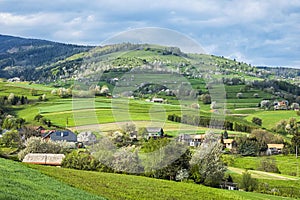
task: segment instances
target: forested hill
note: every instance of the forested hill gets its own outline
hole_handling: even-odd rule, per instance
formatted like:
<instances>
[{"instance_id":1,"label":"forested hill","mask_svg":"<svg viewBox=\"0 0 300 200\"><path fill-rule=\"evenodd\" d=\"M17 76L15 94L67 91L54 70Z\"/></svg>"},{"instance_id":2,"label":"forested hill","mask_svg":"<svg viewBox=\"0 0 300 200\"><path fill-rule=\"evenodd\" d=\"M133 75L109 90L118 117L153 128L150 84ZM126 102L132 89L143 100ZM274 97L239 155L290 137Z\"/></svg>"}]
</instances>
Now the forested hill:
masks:
<instances>
[{"instance_id":1,"label":"forested hill","mask_svg":"<svg viewBox=\"0 0 300 200\"><path fill-rule=\"evenodd\" d=\"M86 46L81 46L77 45L65 44L43 40L33 39L28 39L17 37L2 35L0 35L0 71L1 77L10 78L10 77L26 75L28 73L34 68L52 63L66 58L72 55L89 50L94 47Z\"/></svg>"}]
</instances>

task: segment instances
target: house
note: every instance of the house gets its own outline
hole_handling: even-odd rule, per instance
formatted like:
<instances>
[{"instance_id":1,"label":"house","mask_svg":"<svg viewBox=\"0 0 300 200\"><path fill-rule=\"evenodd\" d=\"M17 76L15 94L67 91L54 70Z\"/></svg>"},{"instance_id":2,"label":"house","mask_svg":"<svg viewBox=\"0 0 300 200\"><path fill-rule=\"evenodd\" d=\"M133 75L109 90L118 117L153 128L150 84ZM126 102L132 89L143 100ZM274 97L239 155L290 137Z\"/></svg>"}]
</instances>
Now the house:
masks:
<instances>
[{"instance_id":1,"label":"house","mask_svg":"<svg viewBox=\"0 0 300 200\"><path fill-rule=\"evenodd\" d=\"M291 108L292 109L295 111L299 111L299 107L300 108L298 103L292 103Z\"/></svg>"},{"instance_id":2,"label":"house","mask_svg":"<svg viewBox=\"0 0 300 200\"><path fill-rule=\"evenodd\" d=\"M182 144L190 145L190 143L191 143L193 139L190 134L180 134L177 138L177 142L184 143Z\"/></svg>"},{"instance_id":3,"label":"house","mask_svg":"<svg viewBox=\"0 0 300 200\"><path fill-rule=\"evenodd\" d=\"M193 139L191 143L190 142L190 146L194 146L195 147L200 146L202 142L203 142L205 138L205 134L198 134L196 135L191 135Z\"/></svg>"},{"instance_id":4,"label":"house","mask_svg":"<svg viewBox=\"0 0 300 200\"><path fill-rule=\"evenodd\" d=\"M20 82L22 80L18 77L13 77L15 78L11 78L6 81L8 82Z\"/></svg>"},{"instance_id":5,"label":"house","mask_svg":"<svg viewBox=\"0 0 300 200\"><path fill-rule=\"evenodd\" d=\"M42 126L36 126L38 127L34 127L34 130L40 133L41 133L42 130L44 130L46 129Z\"/></svg>"},{"instance_id":6,"label":"house","mask_svg":"<svg viewBox=\"0 0 300 200\"><path fill-rule=\"evenodd\" d=\"M160 98L152 98L151 102L156 103L163 103L164 101L164 99Z\"/></svg>"},{"instance_id":7,"label":"house","mask_svg":"<svg viewBox=\"0 0 300 200\"><path fill-rule=\"evenodd\" d=\"M282 100L284 101L278 101L280 102L276 101L274 103L274 110L287 110L288 109L289 103L287 100Z\"/></svg>"},{"instance_id":8,"label":"house","mask_svg":"<svg viewBox=\"0 0 300 200\"><path fill-rule=\"evenodd\" d=\"M164 137L164 132L162 128L153 127L150 127L146 128L148 134L147 139L149 140L151 138L155 139L159 138Z\"/></svg>"},{"instance_id":9,"label":"house","mask_svg":"<svg viewBox=\"0 0 300 200\"><path fill-rule=\"evenodd\" d=\"M222 182L220 186L220 188L230 190L239 190L238 185L238 183L229 182L225 181L226 182Z\"/></svg>"},{"instance_id":10,"label":"house","mask_svg":"<svg viewBox=\"0 0 300 200\"><path fill-rule=\"evenodd\" d=\"M235 140L233 139L223 139L224 147L230 150L235 147L237 147L237 144Z\"/></svg>"},{"instance_id":11,"label":"house","mask_svg":"<svg viewBox=\"0 0 300 200\"><path fill-rule=\"evenodd\" d=\"M283 147L284 149L284 144L267 144L268 148L267 153L270 154L278 154L282 153Z\"/></svg>"},{"instance_id":12,"label":"house","mask_svg":"<svg viewBox=\"0 0 300 200\"><path fill-rule=\"evenodd\" d=\"M81 142L85 145L90 145L94 144L97 140L96 134L95 136L91 131L86 131L88 132L82 132L77 135L77 141L80 142Z\"/></svg>"},{"instance_id":13,"label":"house","mask_svg":"<svg viewBox=\"0 0 300 200\"><path fill-rule=\"evenodd\" d=\"M43 139L49 140L49 139L53 141L61 141L72 142L76 143L77 141L77 137L75 133L74 135L74 133L70 131L63 130L61 131L51 131L43 135Z\"/></svg>"},{"instance_id":14,"label":"house","mask_svg":"<svg viewBox=\"0 0 300 200\"><path fill-rule=\"evenodd\" d=\"M177 141L185 144L189 146L194 147L200 146L204 139L205 139L205 135L203 134L191 135L193 134L182 134L178 136Z\"/></svg>"},{"instance_id":15,"label":"house","mask_svg":"<svg viewBox=\"0 0 300 200\"><path fill-rule=\"evenodd\" d=\"M51 154L33 153L28 153L24 158L22 162L27 163L35 164L48 165L60 166L62 162L62 161L65 157L65 155L63 154Z\"/></svg>"}]
</instances>

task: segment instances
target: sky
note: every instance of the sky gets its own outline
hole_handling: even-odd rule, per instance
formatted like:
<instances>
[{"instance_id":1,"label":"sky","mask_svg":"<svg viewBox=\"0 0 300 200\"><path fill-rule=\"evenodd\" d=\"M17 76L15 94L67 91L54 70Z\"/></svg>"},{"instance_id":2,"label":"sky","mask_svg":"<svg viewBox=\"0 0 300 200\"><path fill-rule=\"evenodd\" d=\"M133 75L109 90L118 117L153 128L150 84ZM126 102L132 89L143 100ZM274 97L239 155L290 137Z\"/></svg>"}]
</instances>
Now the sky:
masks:
<instances>
[{"instance_id":1,"label":"sky","mask_svg":"<svg viewBox=\"0 0 300 200\"><path fill-rule=\"evenodd\" d=\"M185 35L199 43L206 53L236 59L257 66L282 66L300 68L300 14L300 0L185 0L122 0L91 0L87 1L79 0L66 1L60 0L28 0L24 1L16 0L0 0L0 34L50 40L59 42L77 44L100 45L105 40L121 32L148 27L156 27L170 29Z\"/></svg>"}]
</instances>

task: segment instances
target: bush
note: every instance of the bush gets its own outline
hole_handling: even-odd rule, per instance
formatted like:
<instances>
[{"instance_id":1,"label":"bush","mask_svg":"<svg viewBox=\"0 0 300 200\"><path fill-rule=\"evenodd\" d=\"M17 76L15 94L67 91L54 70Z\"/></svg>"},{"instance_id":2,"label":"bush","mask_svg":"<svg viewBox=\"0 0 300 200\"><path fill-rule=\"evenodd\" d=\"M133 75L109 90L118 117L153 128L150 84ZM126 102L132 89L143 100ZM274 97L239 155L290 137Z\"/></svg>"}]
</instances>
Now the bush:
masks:
<instances>
[{"instance_id":1,"label":"bush","mask_svg":"<svg viewBox=\"0 0 300 200\"><path fill-rule=\"evenodd\" d=\"M4 146L9 147L19 147L21 144L21 139L19 133L15 130L10 130L12 131L7 131L3 136L1 139L1 142Z\"/></svg>"},{"instance_id":2,"label":"bush","mask_svg":"<svg viewBox=\"0 0 300 200\"><path fill-rule=\"evenodd\" d=\"M251 172L250 174L247 170L246 172L243 172L242 176L242 180L240 181L239 186L240 188L246 191L252 191L256 189L258 184L256 180L251 177Z\"/></svg>"},{"instance_id":3,"label":"bush","mask_svg":"<svg viewBox=\"0 0 300 200\"><path fill-rule=\"evenodd\" d=\"M280 172L277 166L276 161L274 158L263 158L260 163L260 167L259 165L258 170L264 171L267 172L280 173Z\"/></svg>"},{"instance_id":4,"label":"bush","mask_svg":"<svg viewBox=\"0 0 300 200\"><path fill-rule=\"evenodd\" d=\"M255 125L261 126L262 124L262 119L261 119L257 117L253 117L252 119L252 123L257 124Z\"/></svg>"},{"instance_id":5,"label":"bush","mask_svg":"<svg viewBox=\"0 0 300 200\"><path fill-rule=\"evenodd\" d=\"M89 170L107 172L111 172L112 170L100 163L101 162L97 160L88 152L78 151L74 151L66 155L62 162L62 167L69 168L71 168L81 170Z\"/></svg>"},{"instance_id":6,"label":"bush","mask_svg":"<svg viewBox=\"0 0 300 200\"><path fill-rule=\"evenodd\" d=\"M208 94L203 94L202 96L201 94L201 99L204 104L211 104L211 96Z\"/></svg>"}]
</instances>

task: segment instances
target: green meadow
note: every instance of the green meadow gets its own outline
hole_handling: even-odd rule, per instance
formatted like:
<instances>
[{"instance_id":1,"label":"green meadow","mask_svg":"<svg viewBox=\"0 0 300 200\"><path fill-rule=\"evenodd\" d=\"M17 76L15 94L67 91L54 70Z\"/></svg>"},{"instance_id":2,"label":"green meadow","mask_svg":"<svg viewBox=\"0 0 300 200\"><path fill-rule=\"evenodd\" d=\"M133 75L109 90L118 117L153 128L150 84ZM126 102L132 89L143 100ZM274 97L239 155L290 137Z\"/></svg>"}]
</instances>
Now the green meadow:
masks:
<instances>
[{"instance_id":1,"label":"green meadow","mask_svg":"<svg viewBox=\"0 0 300 200\"><path fill-rule=\"evenodd\" d=\"M134 200L146 200L150 199L157 200L173 199L182 200L191 199L189 200L210 199L236 200L235 199L241 200L246 199L250 200L255 199L269 200L286 199L290 199L276 196L260 194L258 193L251 193L239 191L231 191L212 188L192 183L188 183L169 181L130 175L117 174L75 170L69 169L41 166L31 165L29 166L47 175L55 178L70 185L75 188L81 189L89 192L93 194L102 196L108 199L117 200L129 199Z\"/></svg>"},{"instance_id":2,"label":"green meadow","mask_svg":"<svg viewBox=\"0 0 300 200\"><path fill-rule=\"evenodd\" d=\"M58 199L71 200L75 197L80 199L93 200L102 200L105 199L95 194L91 194L81 189L75 188L54 178L49 177L36 170L27 167L20 163L0 158L0 199L3 200L42 200L49 200Z\"/></svg>"}]
</instances>

